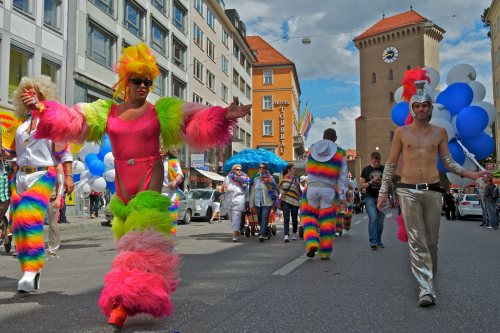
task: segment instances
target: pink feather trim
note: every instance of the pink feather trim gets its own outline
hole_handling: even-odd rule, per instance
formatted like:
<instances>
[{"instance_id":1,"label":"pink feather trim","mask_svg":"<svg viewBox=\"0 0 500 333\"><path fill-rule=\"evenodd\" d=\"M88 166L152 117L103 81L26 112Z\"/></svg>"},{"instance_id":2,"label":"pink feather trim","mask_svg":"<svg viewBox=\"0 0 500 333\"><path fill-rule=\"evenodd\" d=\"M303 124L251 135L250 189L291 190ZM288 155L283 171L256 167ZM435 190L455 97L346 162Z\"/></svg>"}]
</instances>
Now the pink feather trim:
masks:
<instances>
[{"instance_id":1,"label":"pink feather trim","mask_svg":"<svg viewBox=\"0 0 500 333\"><path fill-rule=\"evenodd\" d=\"M121 238L117 245L117 253L121 253L123 251L142 251L146 250L150 251L167 252L172 252L175 246L175 242L173 238L167 238L163 235L150 229L146 229L144 232L134 231L129 232Z\"/></svg>"},{"instance_id":2,"label":"pink feather trim","mask_svg":"<svg viewBox=\"0 0 500 333\"><path fill-rule=\"evenodd\" d=\"M184 136L186 143L196 151L202 151L215 146L223 146L228 144L235 130L237 120L226 120L227 109L218 106L214 106L194 113L186 118L184 128Z\"/></svg>"},{"instance_id":3,"label":"pink feather trim","mask_svg":"<svg viewBox=\"0 0 500 333\"><path fill-rule=\"evenodd\" d=\"M403 217L400 215L398 215L395 219L398 225L397 238L402 242L408 242L408 239L405 226Z\"/></svg>"},{"instance_id":4,"label":"pink feather trim","mask_svg":"<svg viewBox=\"0 0 500 333\"><path fill-rule=\"evenodd\" d=\"M188 102L184 104L182 108L186 117L191 115L198 111L205 109L206 109L206 106L202 104L192 102Z\"/></svg>"},{"instance_id":5,"label":"pink feather trim","mask_svg":"<svg viewBox=\"0 0 500 333\"><path fill-rule=\"evenodd\" d=\"M77 105L72 108L54 101L44 101L45 108L40 117L39 123L35 134L35 138L49 139L55 142L77 142L79 143L84 141L88 130L84 115L80 111L78 105Z\"/></svg>"}]
</instances>

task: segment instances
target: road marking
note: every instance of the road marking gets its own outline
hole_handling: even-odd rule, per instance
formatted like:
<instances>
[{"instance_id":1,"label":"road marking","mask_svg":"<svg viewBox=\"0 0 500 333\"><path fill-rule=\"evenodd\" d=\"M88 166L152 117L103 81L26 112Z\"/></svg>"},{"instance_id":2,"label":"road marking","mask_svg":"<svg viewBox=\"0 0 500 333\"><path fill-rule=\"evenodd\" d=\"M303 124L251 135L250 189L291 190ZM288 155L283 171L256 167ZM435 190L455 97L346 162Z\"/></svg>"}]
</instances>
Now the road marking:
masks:
<instances>
[{"instance_id":1,"label":"road marking","mask_svg":"<svg viewBox=\"0 0 500 333\"><path fill-rule=\"evenodd\" d=\"M363 220L361 220L356 222L353 224L357 225L363 222Z\"/></svg>"},{"instance_id":2,"label":"road marking","mask_svg":"<svg viewBox=\"0 0 500 333\"><path fill-rule=\"evenodd\" d=\"M284 276L288 274L300 266L307 261L308 261L309 258L304 255L292 261L287 264L273 273L271 274L274 275L279 275Z\"/></svg>"}]
</instances>

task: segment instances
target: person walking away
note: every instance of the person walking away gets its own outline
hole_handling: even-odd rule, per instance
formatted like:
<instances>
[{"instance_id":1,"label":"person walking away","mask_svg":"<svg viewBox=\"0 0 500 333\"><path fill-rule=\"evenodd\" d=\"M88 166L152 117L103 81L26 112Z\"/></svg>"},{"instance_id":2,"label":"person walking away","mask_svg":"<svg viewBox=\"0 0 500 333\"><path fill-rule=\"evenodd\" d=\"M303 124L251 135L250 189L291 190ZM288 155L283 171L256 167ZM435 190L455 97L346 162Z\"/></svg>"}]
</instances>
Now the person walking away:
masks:
<instances>
[{"instance_id":1,"label":"person walking away","mask_svg":"<svg viewBox=\"0 0 500 333\"><path fill-rule=\"evenodd\" d=\"M451 189L444 195L443 199L445 214L447 220L456 220L456 207L455 200L453 196L452 190Z\"/></svg>"},{"instance_id":2,"label":"person walking away","mask_svg":"<svg viewBox=\"0 0 500 333\"><path fill-rule=\"evenodd\" d=\"M496 211L495 187L493 183L493 178L491 175L487 175L483 178L486 184L483 196L488 216L488 225L489 223L488 229L498 229L498 217Z\"/></svg>"},{"instance_id":3,"label":"person walking away","mask_svg":"<svg viewBox=\"0 0 500 333\"><path fill-rule=\"evenodd\" d=\"M369 240L370 248L374 250L385 247L381 240L384 224L384 220L385 216L383 212L377 209L377 200L379 193L384 166L381 163L381 154L377 151L371 152L371 160L370 165L367 166L362 170L360 180L360 187L365 190L365 205L369 220L368 226Z\"/></svg>"},{"instance_id":4,"label":"person walking away","mask_svg":"<svg viewBox=\"0 0 500 333\"><path fill-rule=\"evenodd\" d=\"M99 205L99 200L100 192L97 192L93 190L91 190L91 192L89 196L90 206L90 218L93 219L98 217Z\"/></svg>"},{"instance_id":5,"label":"person walking away","mask_svg":"<svg viewBox=\"0 0 500 333\"><path fill-rule=\"evenodd\" d=\"M400 200L408 241L411 267L420 289L418 301L418 306L428 306L436 303L436 294L434 286L434 281L437 271L437 253L442 204L441 199L444 192L439 183L440 178L437 163L438 155L446 169L462 177L477 179L489 174L486 170L475 172L465 169L453 160L448 148L448 137L445 129L429 124L432 114L432 98L425 92L424 88L426 83L424 70L411 70L404 75L423 78L415 83L416 92L409 101L411 120L410 124L396 129L391 147L390 154L385 166L377 204L377 208L381 211L384 204L388 202L389 188L395 173L398 161L401 156L404 162L401 171L401 182L396 183L396 190ZM405 86L403 95L412 95ZM406 86L410 87L408 80L404 79Z\"/></svg>"},{"instance_id":6,"label":"person walking away","mask_svg":"<svg viewBox=\"0 0 500 333\"><path fill-rule=\"evenodd\" d=\"M221 222L220 211L220 207L222 192L222 187L219 185L217 185L213 197L213 203L212 205L213 209L213 213L211 218L210 219L210 223L214 223L213 222L216 216L219 223Z\"/></svg>"},{"instance_id":7,"label":"person walking away","mask_svg":"<svg viewBox=\"0 0 500 333\"><path fill-rule=\"evenodd\" d=\"M162 158L164 167L164 176L162 190L162 195L168 197L171 202L169 209L172 212L174 221L172 227L172 234L176 234L178 215L179 200L178 197L177 192L184 178L183 172L179 162L175 156L173 152L167 151L166 152L160 151L160 157Z\"/></svg>"},{"instance_id":8,"label":"person walking away","mask_svg":"<svg viewBox=\"0 0 500 333\"><path fill-rule=\"evenodd\" d=\"M269 217L272 209L276 206L278 198L278 187L273 176L269 172L267 163L260 163L259 168L259 172L255 178L254 177L253 185L250 192L249 203L250 209L256 209L258 221L260 228L259 242L263 242L265 238L269 239L271 238L270 233L268 230Z\"/></svg>"},{"instance_id":9,"label":"person walking away","mask_svg":"<svg viewBox=\"0 0 500 333\"><path fill-rule=\"evenodd\" d=\"M488 227L489 225L488 211L486 205L484 195L485 190L487 183L483 180L485 179L479 179L477 183L476 189L479 199L482 212L482 222L480 226Z\"/></svg>"},{"instance_id":10,"label":"person walking away","mask_svg":"<svg viewBox=\"0 0 500 333\"><path fill-rule=\"evenodd\" d=\"M60 230L58 222L58 218L59 212L61 206L61 202L64 191L64 172L63 168L60 163L57 167L57 179L55 187L51 195L47 209L48 220L49 228L49 240L47 252L47 257L52 258L57 257L57 251L60 245Z\"/></svg>"},{"instance_id":11,"label":"person walking away","mask_svg":"<svg viewBox=\"0 0 500 333\"><path fill-rule=\"evenodd\" d=\"M330 259L334 238L336 210L344 211L346 207L347 177L347 165L345 151L339 149L335 143L337 137L335 129L329 128L324 131L323 135L323 139L313 144L306 160L307 184L307 188L302 197L301 210L301 221L304 231L304 239L306 246L306 256L312 258L318 252L321 259L325 260ZM339 207L334 205L336 188L338 188L339 200Z\"/></svg>"},{"instance_id":12,"label":"person walking away","mask_svg":"<svg viewBox=\"0 0 500 333\"><path fill-rule=\"evenodd\" d=\"M298 216L302 194L302 192L299 179L295 175L296 170L293 164L289 164L283 171L283 178L280 182L279 186L281 199L281 209L283 212L284 234L283 242L289 242L289 231L290 215L292 222L292 240L297 240L298 220Z\"/></svg>"},{"instance_id":13,"label":"person walking away","mask_svg":"<svg viewBox=\"0 0 500 333\"><path fill-rule=\"evenodd\" d=\"M232 238L233 242L237 242L240 234L240 225L242 217L247 205L249 191L250 179L242 170L242 167L239 163L232 166L231 171L224 180L222 191L224 195L224 205L229 211L229 215L232 232Z\"/></svg>"}]
</instances>

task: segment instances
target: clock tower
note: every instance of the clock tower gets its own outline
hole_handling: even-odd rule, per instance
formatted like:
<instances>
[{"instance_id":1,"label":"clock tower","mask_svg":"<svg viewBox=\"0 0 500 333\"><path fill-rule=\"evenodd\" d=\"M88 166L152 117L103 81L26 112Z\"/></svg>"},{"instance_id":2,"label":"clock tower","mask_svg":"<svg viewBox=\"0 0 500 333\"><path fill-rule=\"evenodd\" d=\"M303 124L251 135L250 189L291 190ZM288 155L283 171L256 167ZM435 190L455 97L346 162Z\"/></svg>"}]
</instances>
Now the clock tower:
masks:
<instances>
[{"instance_id":1,"label":"clock tower","mask_svg":"<svg viewBox=\"0 0 500 333\"><path fill-rule=\"evenodd\" d=\"M394 99L394 93L402 85L401 80L404 73L408 68L429 66L439 70L439 43L443 38L445 31L413 10L393 16L384 18L358 36L353 40L360 53L360 84L361 114L356 120L356 149L357 155L356 176L359 177L361 169L370 163L370 153L377 150L382 154L382 164L387 160L392 142L392 138L396 127L391 118L391 110L396 103Z\"/></svg>"}]
</instances>

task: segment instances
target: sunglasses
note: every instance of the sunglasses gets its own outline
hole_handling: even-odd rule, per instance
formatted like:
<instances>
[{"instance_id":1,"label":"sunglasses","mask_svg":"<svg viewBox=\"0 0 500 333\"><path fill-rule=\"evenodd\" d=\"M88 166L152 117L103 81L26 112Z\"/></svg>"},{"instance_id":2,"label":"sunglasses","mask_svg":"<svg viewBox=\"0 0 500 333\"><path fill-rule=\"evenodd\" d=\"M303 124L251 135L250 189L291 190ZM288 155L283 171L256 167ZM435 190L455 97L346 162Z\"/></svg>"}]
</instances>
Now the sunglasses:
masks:
<instances>
[{"instance_id":1,"label":"sunglasses","mask_svg":"<svg viewBox=\"0 0 500 333\"><path fill-rule=\"evenodd\" d=\"M267 167L261 166L259 166L259 169L267 169Z\"/></svg>"},{"instance_id":2,"label":"sunglasses","mask_svg":"<svg viewBox=\"0 0 500 333\"><path fill-rule=\"evenodd\" d=\"M129 80L131 83L137 86L141 86L139 85L144 84L145 87L149 87L152 86L153 82L154 81L147 79L133 78Z\"/></svg>"},{"instance_id":3,"label":"sunglasses","mask_svg":"<svg viewBox=\"0 0 500 333\"><path fill-rule=\"evenodd\" d=\"M234 169L234 171L242 171L242 169Z\"/></svg>"}]
</instances>

